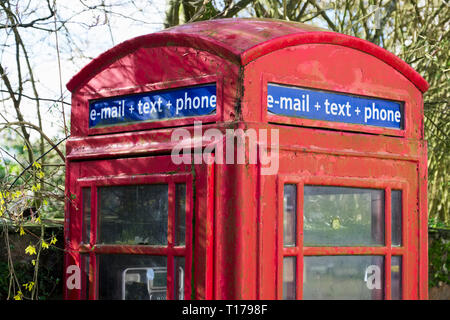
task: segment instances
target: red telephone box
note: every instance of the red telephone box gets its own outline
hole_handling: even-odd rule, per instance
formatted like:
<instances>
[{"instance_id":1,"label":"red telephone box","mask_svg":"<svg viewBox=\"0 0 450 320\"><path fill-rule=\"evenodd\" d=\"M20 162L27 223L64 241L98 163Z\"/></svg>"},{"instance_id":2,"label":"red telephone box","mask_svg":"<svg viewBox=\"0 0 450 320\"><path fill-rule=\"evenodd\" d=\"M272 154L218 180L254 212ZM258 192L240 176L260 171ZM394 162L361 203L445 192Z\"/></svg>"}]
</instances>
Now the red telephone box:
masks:
<instances>
[{"instance_id":1,"label":"red telephone box","mask_svg":"<svg viewBox=\"0 0 450 320\"><path fill-rule=\"evenodd\" d=\"M65 231L66 299L427 299L427 154L423 131L423 94L428 88L427 82L409 66L391 53L364 40L297 23L254 19L224 19L188 24L132 39L122 43L96 58L71 79L67 86L72 93L72 134L67 144L67 197Z\"/></svg>"}]
</instances>

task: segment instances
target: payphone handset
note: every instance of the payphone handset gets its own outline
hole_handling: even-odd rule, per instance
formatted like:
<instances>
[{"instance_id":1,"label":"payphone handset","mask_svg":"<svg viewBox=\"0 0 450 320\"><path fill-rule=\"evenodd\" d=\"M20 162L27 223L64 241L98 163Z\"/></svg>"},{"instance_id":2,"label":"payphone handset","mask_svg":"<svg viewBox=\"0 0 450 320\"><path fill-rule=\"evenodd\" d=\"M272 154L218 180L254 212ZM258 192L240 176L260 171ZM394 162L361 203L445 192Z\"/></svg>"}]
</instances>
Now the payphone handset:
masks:
<instances>
[{"instance_id":1,"label":"payphone handset","mask_svg":"<svg viewBox=\"0 0 450 320\"><path fill-rule=\"evenodd\" d=\"M145 299L148 294L148 300L165 300L167 291L166 286L167 272L167 268L163 267L136 267L134 268L127 268L122 271L122 300L138 300Z\"/></svg>"}]
</instances>

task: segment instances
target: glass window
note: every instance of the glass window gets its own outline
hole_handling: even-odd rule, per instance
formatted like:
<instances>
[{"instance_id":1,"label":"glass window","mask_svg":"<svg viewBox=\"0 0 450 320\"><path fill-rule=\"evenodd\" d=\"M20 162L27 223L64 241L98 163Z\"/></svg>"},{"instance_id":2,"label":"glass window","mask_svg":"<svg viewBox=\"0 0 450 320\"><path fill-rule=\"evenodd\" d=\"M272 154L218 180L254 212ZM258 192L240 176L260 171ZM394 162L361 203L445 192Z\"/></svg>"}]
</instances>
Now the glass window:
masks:
<instances>
[{"instance_id":1,"label":"glass window","mask_svg":"<svg viewBox=\"0 0 450 320\"><path fill-rule=\"evenodd\" d=\"M384 190L343 187L325 186L304 186L304 246L363 246L384 245Z\"/></svg>"},{"instance_id":2,"label":"glass window","mask_svg":"<svg viewBox=\"0 0 450 320\"><path fill-rule=\"evenodd\" d=\"M121 254L101 254L97 255L98 267L98 295L99 299L110 300L165 300L167 291L167 258L163 256L137 255Z\"/></svg>"},{"instance_id":3,"label":"glass window","mask_svg":"<svg viewBox=\"0 0 450 320\"><path fill-rule=\"evenodd\" d=\"M98 187L98 243L119 244L167 245L168 213L168 184L154 184L152 185L138 185L116 186Z\"/></svg>"},{"instance_id":4,"label":"glass window","mask_svg":"<svg viewBox=\"0 0 450 320\"><path fill-rule=\"evenodd\" d=\"M82 192L83 212L83 221L82 242L87 244L90 243L90 236L91 214L91 188L85 187L86 188L82 188Z\"/></svg>"},{"instance_id":5,"label":"glass window","mask_svg":"<svg viewBox=\"0 0 450 320\"><path fill-rule=\"evenodd\" d=\"M184 300L184 288L185 266L185 261L184 257L175 257L174 262L174 298L176 300Z\"/></svg>"},{"instance_id":6,"label":"glass window","mask_svg":"<svg viewBox=\"0 0 450 320\"><path fill-rule=\"evenodd\" d=\"M297 197L297 186L294 184L285 184L284 187L284 195L283 202L284 200L283 213L283 240L284 246L296 246L296 219Z\"/></svg>"},{"instance_id":7,"label":"glass window","mask_svg":"<svg viewBox=\"0 0 450 320\"><path fill-rule=\"evenodd\" d=\"M303 185L303 215L297 216L297 184L285 184L283 192L283 230L282 259L283 299L296 299L296 286L303 286L302 299L374 300L385 299L385 268L389 267L391 282L390 295L393 300L402 299L402 256L392 256L390 266L385 266L386 256L374 254L372 246L385 246L385 232L391 232L392 246L402 246L402 190L390 190L391 230L385 230L385 212L386 202L384 189L363 188L332 186ZM296 266L299 258L303 261L301 273L303 277L301 283L296 277ZM296 229L297 219L302 219L303 233L299 235ZM295 240L300 235L304 248L288 248L298 245ZM338 251L327 247L340 247ZM353 247L359 247L356 255Z\"/></svg>"},{"instance_id":8,"label":"glass window","mask_svg":"<svg viewBox=\"0 0 450 320\"><path fill-rule=\"evenodd\" d=\"M82 274L82 286L84 289L81 294L81 298L84 299L88 300L89 298L89 275L90 269L89 267L90 263L90 259L89 254L80 254L81 258Z\"/></svg>"},{"instance_id":9,"label":"glass window","mask_svg":"<svg viewBox=\"0 0 450 320\"><path fill-rule=\"evenodd\" d=\"M185 245L185 232L186 226L185 222L186 216L186 184L176 184L176 193L175 197L176 201L175 208L175 237L174 242L176 246Z\"/></svg>"},{"instance_id":10,"label":"glass window","mask_svg":"<svg viewBox=\"0 0 450 320\"><path fill-rule=\"evenodd\" d=\"M391 299L394 300L401 300L402 298L402 257L400 256L392 256L391 259Z\"/></svg>"},{"instance_id":11,"label":"glass window","mask_svg":"<svg viewBox=\"0 0 450 320\"><path fill-rule=\"evenodd\" d=\"M289 256L283 258L283 300L296 300L296 257Z\"/></svg>"},{"instance_id":12,"label":"glass window","mask_svg":"<svg viewBox=\"0 0 450 320\"><path fill-rule=\"evenodd\" d=\"M391 193L391 240L393 246L402 246L402 190L392 190Z\"/></svg>"},{"instance_id":13,"label":"glass window","mask_svg":"<svg viewBox=\"0 0 450 320\"><path fill-rule=\"evenodd\" d=\"M384 257L380 256L353 256L304 256L303 299L332 300L336 299L339 300L374 300L383 299L384 285Z\"/></svg>"}]
</instances>

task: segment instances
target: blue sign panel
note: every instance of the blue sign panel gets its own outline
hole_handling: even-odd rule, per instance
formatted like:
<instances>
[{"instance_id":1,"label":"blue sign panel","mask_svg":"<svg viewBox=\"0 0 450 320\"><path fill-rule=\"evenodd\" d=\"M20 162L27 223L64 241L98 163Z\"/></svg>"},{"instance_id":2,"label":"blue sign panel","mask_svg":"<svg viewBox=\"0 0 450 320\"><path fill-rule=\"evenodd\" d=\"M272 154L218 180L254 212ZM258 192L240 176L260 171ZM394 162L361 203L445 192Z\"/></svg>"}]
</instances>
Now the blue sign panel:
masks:
<instances>
[{"instance_id":1,"label":"blue sign panel","mask_svg":"<svg viewBox=\"0 0 450 320\"><path fill-rule=\"evenodd\" d=\"M216 84L207 84L209 85L196 86L156 92L143 93L124 96L119 96L90 101L89 106L89 128L93 128L148 121L154 121L214 114L216 110Z\"/></svg>"},{"instance_id":2,"label":"blue sign panel","mask_svg":"<svg viewBox=\"0 0 450 320\"><path fill-rule=\"evenodd\" d=\"M403 112L402 103L393 101L366 97L349 95L337 93L274 84L268 83L267 106L267 111L272 114L310 119L355 124L397 129L402 129L403 123Z\"/></svg>"}]
</instances>

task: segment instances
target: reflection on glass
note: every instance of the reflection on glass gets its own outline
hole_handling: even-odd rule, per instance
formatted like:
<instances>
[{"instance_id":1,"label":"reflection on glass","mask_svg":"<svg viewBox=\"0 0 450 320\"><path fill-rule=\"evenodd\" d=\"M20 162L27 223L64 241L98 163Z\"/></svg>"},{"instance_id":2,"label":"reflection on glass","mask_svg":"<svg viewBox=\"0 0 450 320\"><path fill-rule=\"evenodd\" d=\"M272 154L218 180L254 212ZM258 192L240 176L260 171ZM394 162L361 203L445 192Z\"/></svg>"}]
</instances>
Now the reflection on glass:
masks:
<instances>
[{"instance_id":1,"label":"reflection on glass","mask_svg":"<svg viewBox=\"0 0 450 320\"><path fill-rule=\"evenodd\" d=\"M185 266L185 261L184 257L175 257L174 260L174 280L175 278L174 285L174 299L177 300L184 300L184 288Z\"/></svg>"},{"instance_id":2,"label":"reflection on glass","mask_svg":"<svg viewBox=\"0 0 450 320\"><path fill-rule=\"evenodd\" d=\"M339 246L384 245L384 190L343 187L321 186L304 186L304 246Z\"/></svg>"},{"instance_id":3,"label":"reflection on glass","mask_svg":"<svg viewBox=\"0 0 450 320\"><path fill-rule=\"evenodd\" d=\"M401 246L402 244L402 190L392 190L391 193L391 240L393 246Z\"/></svg>"},{"instance_id":4,"label":"reflection on glass","mask_svg":"<svg viewBox=\"0 0 450 320\"><path fill-rule=\"evenodd\" d=\"M175 208L175 237L174 241L177 246L181 245L185 245L185 233L186 225L185 227L186 211L186 184L176 184L176 193L175 197L176 201Z\"/></svg>"},{"instance_id":5,"label":"reflection on glass","mask_svg":"<svg viewBox=\"0 0 450 320\"><path fill-rule=\"evenodd\" d=\"M82 188L83 213L83 221L82 242L85 243L89 243L90 241L90 235L91 213L91 189L89 188Z\"/></svg>"},{"instance_id":6,"label":"reflection on glass","mask_svg":"<svg viewBox=\"0 0 450 320\"><path fill-rule=\"evenodd\" d=\"M163 256L133 255L120 254L103 254L97 255L98 267L98 295L100 300L166 300L167 284L167 259Z\"/></svg>"},{"instance_id":7,"label":"reflection on glass","mask_svg":"<svg viewBox=\"0 0 450 320\"><path fill-rule=\"evenodd\" d=\"M295 300L296 298L296 257L289 256L283 258L283 300Z\"/></svg>"},{"instance_id":8,"label":"reflection on glass","mask_svg":"<svg viewBox=\"0 0 450 320\"><path fill-rule=\"evenodd\" d=\"M305 300L373 300L380 300L384 298L384 257L380 256L304 256L304 263L303 296Z\"/></svg>"},{"instance_id":9,"label":"reflection on glass","mask_svg":"<svg viewBox=\"0 0 450 320\"><path fill-rule=\"evenodd\" d=\"M297 186L293 184L284 184L283 215L283 240L284 246L296 246L296 218L297 196Z\"/></svg>"},{"instance_id":10,"label":"reflection on glass","mask_svg":"<svg viewBox=\"0 0 450 320\"><path fill-rule=\"evenodd\" d=\"M112 244L134 244L157 245L167 245L168 209L168 184L155 185L138 185L116 186L99 187L98 190L98 242Z\"/></svg>"},{"instance_id":11,"label":"reflection on glass","mask_svg":"<svg viewBox=\"0 0 450 320\"><path fill-rule=\"evenodd\" d=\"M402 298L402 257L400 256L392 256L391 259L391 299L394 300L401 300Z\"/></svg>"}]
</instances>

